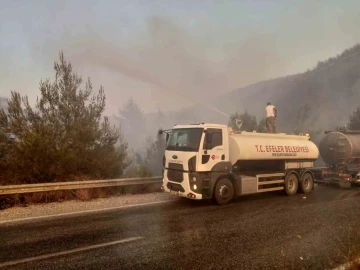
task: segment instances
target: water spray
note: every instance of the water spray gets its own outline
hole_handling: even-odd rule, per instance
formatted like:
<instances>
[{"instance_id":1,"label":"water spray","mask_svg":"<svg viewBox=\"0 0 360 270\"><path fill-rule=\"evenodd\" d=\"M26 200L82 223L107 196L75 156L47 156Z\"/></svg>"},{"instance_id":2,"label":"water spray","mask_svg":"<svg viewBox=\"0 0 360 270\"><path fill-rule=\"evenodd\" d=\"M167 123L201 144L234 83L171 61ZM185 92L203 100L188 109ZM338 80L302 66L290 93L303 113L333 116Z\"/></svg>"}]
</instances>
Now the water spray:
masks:
<instances>
[{"instance_id":1,"label":"water spray","mask_svg":"<svg viewBox=\"0 0 360 270\"><path fill-rule=\"evenodd\" d=\"M118 62L114 63L113 59L107 59L101 58L104 64L108 66L118 70L123 74L127 76L135 79L142 82L151 84L159 87L161 90L169 92L183 98L184 99L193 103L205 106L211 110L216 112L231 119L231 116L224 112L206 103L194 99L182 94L178 91L167 85L162 82L157 78L143 71L126 64L127 61ZM240 129L242 125L242 121L239 119L235 119L236 126Z\"/></svg>"}]
</instances>

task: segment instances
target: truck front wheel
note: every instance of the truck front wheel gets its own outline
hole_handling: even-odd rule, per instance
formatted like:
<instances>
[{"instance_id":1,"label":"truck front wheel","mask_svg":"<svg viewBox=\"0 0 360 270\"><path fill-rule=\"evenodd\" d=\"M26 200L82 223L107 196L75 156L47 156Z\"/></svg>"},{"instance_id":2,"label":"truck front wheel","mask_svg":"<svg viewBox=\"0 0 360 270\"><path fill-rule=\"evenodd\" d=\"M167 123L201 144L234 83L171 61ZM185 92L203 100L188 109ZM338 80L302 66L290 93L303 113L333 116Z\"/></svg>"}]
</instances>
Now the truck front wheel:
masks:
<instances>
[{"instance_id":1,"label":"truck front wheel","mask_svg":"<svg viewBox=\"0 0 360 270\"><path fill-rule=\"evenodd\" d=\"M216 201L219 205L223 205L227 204L233 199L234 195L234 188L232 182L228 179L222 178L224 179L220 179L216 184L214 192L214 196Z\"/></svg>"},{"instance_id":2,"label":"truck front wheel","mask_svg":"<svg viewBox=\"0 0 360 270\"><path fill-rule=\"evenodd\" d=\"M298 178L296 174L295 173L291 173L287 175L285 179L284 186L285 192L288 196L296 194L298 189Z\"/></svg>"}]
</instances>

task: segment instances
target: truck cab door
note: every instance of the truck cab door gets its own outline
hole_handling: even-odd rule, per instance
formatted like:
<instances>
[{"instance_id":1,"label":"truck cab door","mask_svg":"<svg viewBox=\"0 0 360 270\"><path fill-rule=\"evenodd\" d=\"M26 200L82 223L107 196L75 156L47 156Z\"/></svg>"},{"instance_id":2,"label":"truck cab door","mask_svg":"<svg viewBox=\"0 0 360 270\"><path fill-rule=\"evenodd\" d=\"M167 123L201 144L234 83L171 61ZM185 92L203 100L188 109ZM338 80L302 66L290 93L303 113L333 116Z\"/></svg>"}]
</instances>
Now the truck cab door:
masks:
<instances>
[{"instance_id":1,"label":"truck cab door","mask_svg":"<svg viewBox=\"0 0 360 270\"><path fill-rule=\"evenodd\" d=\"M228 152L229 154L227 143L228 145L227 134L224 129L212 128L208 128L204 131L205 135L200 146L199 157L199 167L198 171L210 171L214 170L214 166L219 163L229 162L229 157Z\"/></svg>"}]
</instances>

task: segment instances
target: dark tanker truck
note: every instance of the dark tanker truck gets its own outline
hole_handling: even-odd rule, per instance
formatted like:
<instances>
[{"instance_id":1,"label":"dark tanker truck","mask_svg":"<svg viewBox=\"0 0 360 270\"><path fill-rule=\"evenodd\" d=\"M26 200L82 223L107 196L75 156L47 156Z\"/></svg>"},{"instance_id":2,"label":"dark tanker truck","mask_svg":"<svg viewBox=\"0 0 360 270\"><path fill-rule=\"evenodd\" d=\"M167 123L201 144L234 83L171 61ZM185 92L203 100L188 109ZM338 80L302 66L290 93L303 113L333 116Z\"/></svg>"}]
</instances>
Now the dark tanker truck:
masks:
<instances>
[{"instance_id":1,"label":"dark tanker truck","mask_svg":"<svg viewBox=\"0 0 360 270\"><path fill-rule=\"evenodd\" d=\"M327 131L324 136L319 145L319 152L327 167L321 169L321 177L317 178L316 182L331 183L335 183L340 185L340 187L346 188L350 188L352 185L360 183L360 130L344 130L340 131Z\"/></svg>"}]
</instances>

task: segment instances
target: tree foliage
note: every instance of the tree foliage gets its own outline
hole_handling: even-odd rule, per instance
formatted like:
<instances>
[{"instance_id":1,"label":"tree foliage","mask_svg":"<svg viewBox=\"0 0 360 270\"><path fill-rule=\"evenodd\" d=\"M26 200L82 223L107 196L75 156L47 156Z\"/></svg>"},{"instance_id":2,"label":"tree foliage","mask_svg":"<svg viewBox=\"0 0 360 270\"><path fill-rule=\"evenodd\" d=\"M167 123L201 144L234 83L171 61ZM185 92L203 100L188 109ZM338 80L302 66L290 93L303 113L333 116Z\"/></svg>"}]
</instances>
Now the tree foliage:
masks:
<instances>
[{"instance_id":1,"label":"tree foliage","mask_svg":"<svg viewBox=\"0 0 360 270\"><path fill-rule=\"evenodd\" d=\"M158 135L154 141L150 138L147 139L147 143L148 147L146 151L145 158L145 163L147 168L155 175L161 175L163 167L163 159L165 152L166 144L165 139L162 135Z\"/></svg>"},{"instance_id":2,"label":"tree foliage","mask_svg":"<svg viewBox=\"0 0 360 270\"><path fill-rule=\"evenodd\" d=\"M310 105L307 103L300 107L297 111L297 116L294 122L295 124L295 133L298 134L300 133L305 134L310 134L311 137L321 134L322 129L320 128L319 127L319 123L317 115L312 109Z\"/></svg>"},{"instance_id":3,"label":"tree foliage","mask_svg":"<svg viewBox=\"0 0 360 270\"><path fill-rule=\"evenodd\" d=\"M147 147L145 151L133 153L133 160L136 161L132 163L132 165L127 172L127 176L132 177L141 177L154 176L158 176L162 174L163 166L163 159L165 152L166 144L165 139L162 135L158 135L155 140L149 136L146 140Z\"/></svg>"},{"instance_id":4,"label":"tree foliage","mask_svg":"<svg viewBox=\"0 0 360 270\"><path fill-rule=\"evenodd\" d=\"M246 110L243 114L239 114L238 112L235 113L230 116L230 119L228 124L233 130L238 131L239 129L236 124L237 119L242 121L242 125L240 129L240 130L244 131L253 132L253 131L260 132L266 132L266 130L265 119L261 119L259 123L257 121L256 117L252 115L250 115Z\"/></svg>"},{"instance_id":5,"label":"tree foliage","mask_svg":"<svg viewBox=\"0 0 360 270\"><path fill-rule=\"evenodd\" d=\"M25 182L46 182L60 180L66 180L80 176L91 178L108 178L117 177L122 174L127 164L127 144L123 139L119 129L111 127L107 117L102 117L105 107L105 95L102 85L97 94L93 94L93 87L89 78L86 82L85 88L81 88L82 78L73 71L72 65L65 60L63 53L60 53L60 61L54 63L55 79L52 83L49 79L40 82L40 90L41 96L37 100L34 109L30 106L27 96L21 97L19 93L12 92L8 105L8 113L2 110L0 114L0 128L2 133L15 135L16 140L11 143L8 139L6 143L9 155L7 160L11 170L17 174L18 178Z\"/></svg>"},{"instance_id":6,"label":"tree foliage","mask_svg":"<svg viewBox=\"0 0 360 270\"><path fill-rule=\"evenodd\" d=\"M139 150L139 148L142 144L144 136L146 125L146 119L143 112L135 101L131 97L126 103L123 108L119 110L119 116L116 117L121 127L125 137L132 148Z\"/></svg>"},{"instance_id":7,"label":"tree foliage","mask_svg":"<svg viewBox=\"0 0 360 270\"><path fill-rule=\"evenodd\" d=\"M360 130L360 105L353 113L349 118L348 128L352 130Z\"/></svg>"},{"instance_id":8,"label":"tree foliage","mask_svg":"<svg viewBox=\"0 0 360 270\"><path fill-rule=\"evenodd\" d=\"M133 162L131 162L130 166L126 169L125 173L125 177L149 177L154 176L151 171L146 165L144 159L144 158L139 152L131 151L130 157Z\"/></svg>"}]
</instances>

